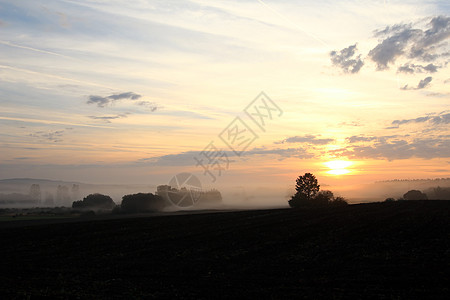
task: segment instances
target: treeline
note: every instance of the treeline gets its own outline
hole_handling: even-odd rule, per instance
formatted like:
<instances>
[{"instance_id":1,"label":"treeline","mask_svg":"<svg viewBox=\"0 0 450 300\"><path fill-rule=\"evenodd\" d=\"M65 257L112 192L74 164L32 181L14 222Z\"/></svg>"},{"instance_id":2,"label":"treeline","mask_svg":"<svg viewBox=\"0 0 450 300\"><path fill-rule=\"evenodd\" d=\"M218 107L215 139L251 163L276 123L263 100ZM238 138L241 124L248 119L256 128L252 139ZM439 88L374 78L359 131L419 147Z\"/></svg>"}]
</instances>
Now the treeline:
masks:
<instances>
[{"instance_id":1,"label":"treeline","mask_svg":"<svg viewBox=\"0 0 450 300\"><path fill-rule=\"evenodd\" d=\"M81 200L73 202L72 207L73 209L83 211L91 210L96 211L110 211L114 213L131 213L154 212L163 210L168 204L162 197L149 193L141 193L126 195L122 196L122 201L120 205L118 205L113 201L111 197L103 194L95 193L87 196Z\"/></svg>"},{"instance_id":2,"label":"treeline","mask_svg":"<svg viewBox=\"0 0 450 300\"><path fill-rule=\"evenodd\" d=\"M122 197L122 201L120 205L116 205L110 196L98 193L94 193L83 198L83 200L75 201L71 204L73 209L81 211L110 211L117 214L124 213L135 213L154 212L161 211L165 208L173 205L173 201L169 201L164 194L140 193L125 195ZM209 191L204 191L200 192L199 201L202 204L211 204L216 205L222 203L222 198L221 193L217 190L211 190Z\"/></svg>"},{"instance_id":3,"label":"treeline","mask_svg":"<svg viewBox=\"0 0 450 300\"><path fill-rule=\"evenodd\" d=\"M387 198L385 201L388 202L392 201L411 200L450 200L450 187L446 187L442 188L438 186L438 187L434 188L430 188L426 190L423 192L419 190L411 190L407 192L401 197L396 199L392 197Z\"/></svg>"},{"instance_id":4,"label":"treeline","mask_svg":"<svg viewBox=\"0 0 450 300\"><path fill-rule=\"evenodd\" d=\"M430 178L428 179L400 179L384 180L374 182L376 183L381 183L398 182L409 182L426 181L424 182L433 181L450 181L450 178Z\"/></svg>"}]
</instances>

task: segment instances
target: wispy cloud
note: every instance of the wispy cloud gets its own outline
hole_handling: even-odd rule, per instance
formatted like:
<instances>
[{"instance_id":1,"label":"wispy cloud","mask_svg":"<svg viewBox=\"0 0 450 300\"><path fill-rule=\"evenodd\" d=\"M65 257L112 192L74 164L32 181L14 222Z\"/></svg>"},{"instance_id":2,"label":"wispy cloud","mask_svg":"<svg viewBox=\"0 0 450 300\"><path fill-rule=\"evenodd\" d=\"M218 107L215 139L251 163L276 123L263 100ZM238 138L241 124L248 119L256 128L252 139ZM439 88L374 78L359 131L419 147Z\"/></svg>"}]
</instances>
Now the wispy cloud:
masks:
<instances>
[{"instance_id":1,"label":"wispy cloud","mask_svg":"<svg viewBox=\"0 0 450 300\"><path fill-rule=\"evenodd\" d=\"M0 44L1 44L12 47L24 49L28 50L45 54L57 56L68 59L72 59L74 58L64 55L54 52L40 49L39 49L32 47L21 45L16 44L8 41L4 41L0 40Z\"/></svg>"},{"instance_id":2,"label":"wispy cloud","mask_svg":"<svg viewBox=\"0 0 450 300\"><path fill-rule=\"evenodd\" d=\"M155 112L159 108L155 102L145 101L140 101L135 103L138 104L136 105L142 106L149 109L151 112Z\"/></svg>"},{"instance_id":3,"label":"wispy cloud","mask_svg":"<svg viewBox=\"0 0 450 300\"><path fill-rule=\"evenodd\" d=\"M389 160L408 159L413 157L427 159L450 157L450 138L443 136L444 137L430 138L417 138L412 140L402 139L375 139L378 141L371 145L366 145L350 146L335 150L328 151L330 154L348 157L352 159L385 159Z\"/></svg>"},{"instance_id":4,"label":"wispy cloud","mask_svg":"<svg viewBox=\"0 0 450 300\"><path fill-rule=\"evenodd\" d=\"M104 128L110 128L112 127L98 125L88 124L77 123L61 121L48 120L40 119L29 118L19 117L12 117L0 116L0 120L14 121L18 121L27 123L46 124L56 124L61 125L78 126L83 127Z\"/></svg>"},{"instance_id":5,"label":"wispy cloud","mask_svg":"<svg viewBox=\"0 0 450 300\"><path fill-rule=\"evenodd\" d=\"M141 95L131 92L124 92L126 93L115 94L109 95L111 96L101 97L103 96L90 95L87 104L97 104L98 107L104 107L111 104L116 101L121 100L127 99L132 100L136 100L142 97L141 96Z\"/></svg>"},{"instance_id":6,"label":"wispy cloud","mask_svg":"<svg viewBox=\"0 0 450 300\"><path fill-rule=\"evenodd\" d=\"M437 114L426 115L428 116L419 117L412 119L408 119L394 120L391 124L396 127L391 127L388 129L397 128L401 125L415 123L423 123L427 122L433 125L448 124L450 124L450 113L446 112L442 112L442 113L435 115Z\"/></svg>"},{"instance_id":7,"label":"wispy cloud","mask_svg":"<svg viewBox=\"0 0 450 300\"><path fill-rule=\"evenodd\" d=\"M111 123L111 119L112 120L123 118L126 118L129 114L130 113L125 113L123 114L116 115L110 116L87 116L90 118L96 120L100 120L106 123Z\"/></svg>"},{"instance_id":8,"label":"wispy cloud","mask_svg":"<svg viewBox=\"0 0 450 300\"><path fill-rule=\"evenodd\" d=\"M334 140L335 139L327 138L319 138L319 136L311 135L305 135L303 136L297 136L289 137L281 141L275 142L275 144L294 143L306 143L316 145L325 145L333 142Z\"/></svg>"},{"instance_id":9,"label":"wispy cloud","mask_svg":"<svg viewBox=\"0 0 450 300\"><path fill-rule=\"evenodd\" d=\"M30 137L45 141L55 142L55 143L64 141L62 139L62 138L65 131L63 130L60 130L56 131L49 131L47 132L43 131L39 131L29 134Z\"/></svg>"},{"instance_id":10,"label":"wispy cloud","mask_svg":"<svg viewBox=\"0 0 450 300\"><path fill-rule=\"evenodd\" d=\"M289 158L308 159L314 157L314 154L309 152L308 150L300 147L296 148L269 148L261 147L260 148L256 148L244 152L243 156L239 158L237 156L233 151L222 151L226 158L228 158L229 162L233 162L237 159L247 158L258 156L272 156L280 160L283 159ZM137 163L144 163L156 166L195 166L196 164L195 157L200 158L202 157L201 151L186 151L186 152L143 158L137 161Z\"/></svg>"}]
</instances>

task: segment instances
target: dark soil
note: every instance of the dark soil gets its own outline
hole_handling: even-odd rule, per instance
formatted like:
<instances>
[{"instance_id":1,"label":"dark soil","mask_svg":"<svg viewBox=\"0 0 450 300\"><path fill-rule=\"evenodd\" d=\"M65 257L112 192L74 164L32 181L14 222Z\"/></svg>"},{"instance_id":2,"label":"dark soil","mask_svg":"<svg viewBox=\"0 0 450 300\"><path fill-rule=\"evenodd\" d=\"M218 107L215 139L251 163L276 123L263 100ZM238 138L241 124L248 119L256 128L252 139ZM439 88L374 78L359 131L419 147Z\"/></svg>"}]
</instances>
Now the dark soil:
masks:
<instances>
[{"instance_id":1,"label":"dark soil","mask_svg":"<svg viewBox=\"0 0 450 300\"><path fill-rule=\"evenodd\" d=\"M365 204L306 210L282 209L127 218L112 220L88 220L68 223L25 225L21 227L0 227L0 299L39 298L49 296L60 298L131 299L139 298L194 299L204 298L253 299L264 298L287 299L295 298L358 299L449 299L450 235L450 201L401 201L401 202Z\"/></svg>"}]
</instances>

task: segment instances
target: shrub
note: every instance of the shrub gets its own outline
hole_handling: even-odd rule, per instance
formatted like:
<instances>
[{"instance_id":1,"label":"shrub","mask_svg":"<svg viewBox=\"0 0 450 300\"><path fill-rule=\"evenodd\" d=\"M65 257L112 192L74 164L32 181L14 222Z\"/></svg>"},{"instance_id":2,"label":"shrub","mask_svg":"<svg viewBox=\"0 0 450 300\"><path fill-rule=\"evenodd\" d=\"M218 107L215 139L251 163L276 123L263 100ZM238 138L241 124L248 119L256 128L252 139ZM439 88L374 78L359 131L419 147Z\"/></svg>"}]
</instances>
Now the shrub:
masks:
<instances>
[{"instance_id":1,"label":"shrub","mask_svg":"<svg viewBox=\"0 0 450 300\"><path fill-rule=\"evenodd\" d=\"M162 210L165 206L165 201L162 197L155 195L151 193L140 193L136 194L127 195L123 196L121 206L121 211L125 213L134 213L145 212L158 211Z\"/></svg>"},{"instance_id":2,"label":"shrub","mask_svg":"<svg viewBox=\"0 0 450 300\"><path fill-rule=\"evenodd\" d=\"M338 197L340 196L333 198L329 203L330 205L337 206L344 206L348 205L348 203L346 199L342 197Z\"/></svg>"},{"instance_id":3,"label":"shrub","mask_svg":"<svg viewBox=\"0 0 450 300\"><path fill-rule=\"evenodd\" d=\"M427 195L418 190L411 190L409 191L403 195L403 198L406 200L428 200Z\"/></svg>"},{"instance_id":4,"label":"shrub","mask_svg":"<svg viewBox=\"0 0 450 300\"><path fill-rule=\"evenodd\" d=\"M72 204L72 208L85 210L86 209L104 209L109 210L114 208L115 207L115 203L113 201L109 196L97 193L93 194L91 194L87 196L82 200L78 201L74 201Z\"/></svg>"}]
</instances>

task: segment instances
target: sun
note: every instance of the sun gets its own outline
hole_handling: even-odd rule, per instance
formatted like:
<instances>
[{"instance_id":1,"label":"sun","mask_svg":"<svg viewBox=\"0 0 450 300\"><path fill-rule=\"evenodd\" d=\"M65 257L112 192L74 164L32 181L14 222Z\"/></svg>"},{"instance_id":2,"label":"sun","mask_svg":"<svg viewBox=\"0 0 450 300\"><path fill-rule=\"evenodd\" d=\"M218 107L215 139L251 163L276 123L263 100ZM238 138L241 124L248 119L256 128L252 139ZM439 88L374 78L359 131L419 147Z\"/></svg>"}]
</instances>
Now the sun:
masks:
<instances>
[{"instance_id":1,"label":"sun","mask_svg":"<svg viewBox=\"0 0 450 300\"><path fill-rule=\"evenodd\" d=\"M351 171L347 169L349 167L354 163L350 161L340 160L335 160L331 161L328 161L323 164L331 170L329 170L325 172L331 175L344 175L350 173Z\"/></svg>"}]
</instances>

